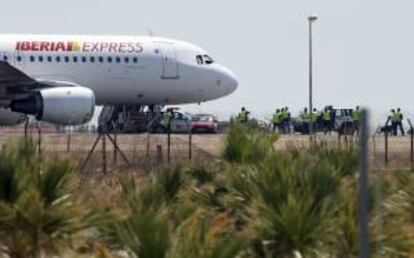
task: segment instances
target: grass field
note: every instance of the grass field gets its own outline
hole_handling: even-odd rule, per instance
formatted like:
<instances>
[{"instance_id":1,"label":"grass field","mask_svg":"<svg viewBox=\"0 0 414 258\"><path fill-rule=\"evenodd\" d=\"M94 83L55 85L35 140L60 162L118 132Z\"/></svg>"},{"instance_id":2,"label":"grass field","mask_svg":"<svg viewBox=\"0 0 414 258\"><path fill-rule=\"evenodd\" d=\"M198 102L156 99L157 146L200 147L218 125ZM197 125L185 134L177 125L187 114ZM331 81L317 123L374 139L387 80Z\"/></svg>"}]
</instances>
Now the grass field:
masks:
<instances>
[{"instance_id":1,"label":"grass field","mask_svg":"<svg viewBox=\"0 0 414 258\"><path fill-rule=\"evenodd\" d=\"M22 142L18 145L8 144L22 138L22 134L3 134L0 138L0 213L0 252L12 257L97 257L199 258L338 257L356 257L358 253L358 221L357 152L352 139L338 141L336 136L318 136L319 144L311 151L307 148L308 136L280 136L268 134L236 124L226 135L194 135L192 139L193 161L189 163L189 138L185 135L171 135L171 165L166 162L167 136L161 135L119 135L116 142L131 164L125 164L118 153L115 163L112 145L106 140L107 175L103 173L103 144L100 140L88 165L82 169L79 167L98 136L89 134L45 134L41 138L41 155L38 155L37 135L32 136L33 145ZM409 138L397 137L389 140L389 168L370 177L369 222L371 254L381 254L385 257L408 257L414 251L414 176L410 172L393 169L409 167ZM382 167L383 138L371 139L372 168Z\"/></svg>"}]
</instances>

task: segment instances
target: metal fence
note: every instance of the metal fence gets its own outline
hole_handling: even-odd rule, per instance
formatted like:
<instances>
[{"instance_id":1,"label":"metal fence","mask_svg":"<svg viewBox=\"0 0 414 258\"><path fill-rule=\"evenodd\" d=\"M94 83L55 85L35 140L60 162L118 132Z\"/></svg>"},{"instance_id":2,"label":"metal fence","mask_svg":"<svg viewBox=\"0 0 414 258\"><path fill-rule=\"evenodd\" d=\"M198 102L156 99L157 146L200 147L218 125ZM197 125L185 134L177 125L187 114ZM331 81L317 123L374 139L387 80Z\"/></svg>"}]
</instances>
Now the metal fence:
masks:
<instances>
[{"instance_id":1,"label":"metal fence","mask_svg":"<svg viewBox=\"0 0 414 258\"><path fill-rule=\"evenodd\" d=\"M88 133L43 133L35 128L31 128L27 133L26 138L24 133L9 133L0 135L0 145L3 149L9 141L25 140L31 140L36 146L37 151L49 157L68 156L76 162L80 172L90 175L98 173L107 174L111 173L121 168L132 168L138 171L148 171L156 168L168 163L209 162L215 159L220 152L218 148L219 136L215 136L212 143L211 136L175 135L171 135L168 142L168 135L164 134L104 135ZM210 151L208 148L203 148L204 143L211 145L217 150Z\"/></svg>"}]
</instances>

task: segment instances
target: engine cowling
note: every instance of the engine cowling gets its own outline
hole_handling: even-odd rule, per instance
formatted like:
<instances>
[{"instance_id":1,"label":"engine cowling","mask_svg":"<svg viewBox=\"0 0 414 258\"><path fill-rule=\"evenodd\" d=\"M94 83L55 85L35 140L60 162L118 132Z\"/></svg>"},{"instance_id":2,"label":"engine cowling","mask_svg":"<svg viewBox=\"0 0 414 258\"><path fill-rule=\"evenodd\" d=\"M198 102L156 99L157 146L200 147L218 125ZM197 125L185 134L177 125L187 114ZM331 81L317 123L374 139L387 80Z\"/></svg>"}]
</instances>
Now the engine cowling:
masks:
<instances>
[{"instance_id":1,"label":"engine cowling","mask_svg":"<svg viewBox=\"0 0 414 258\"><path fill-rule=\"evenodd\" d=\"M0 126L12 126L24 123L26 119L26 115L20 113L12 112L12 111L1 108L0 109Z\"/></svg>"},{"instance_id":2,"label":"engine cowling","mask_svg":"<svg viewBox=\"0 0 414 258\"><path fill-rule=\"evenodd\" d=\"M50 88L42 89L33 93L33 94L26 98L12 101L11 106L10 105L12 111L33 115L39 120L62 125L77 125L86 123L90 121L94 113L95 105L95 96L92 90L84 87L58 87L56 88Z\"/></svg>"}]
</instances>

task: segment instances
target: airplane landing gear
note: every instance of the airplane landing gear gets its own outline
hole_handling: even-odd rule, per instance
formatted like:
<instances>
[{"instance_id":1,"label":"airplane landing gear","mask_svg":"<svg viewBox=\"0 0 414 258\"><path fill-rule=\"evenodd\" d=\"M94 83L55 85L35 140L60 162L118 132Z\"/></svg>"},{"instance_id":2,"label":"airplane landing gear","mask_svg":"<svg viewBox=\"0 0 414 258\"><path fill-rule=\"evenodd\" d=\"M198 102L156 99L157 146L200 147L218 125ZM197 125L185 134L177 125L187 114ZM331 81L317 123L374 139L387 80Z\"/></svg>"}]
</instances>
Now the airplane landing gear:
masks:
<instances>
[{"instance_id":1,"label":"airplane landing gear","mask_svg":"<svg viewBox=\"0 0 414 258\"><path fill-rule=\"evenodd\" d=\"M99 117L99 124L98 129L100 133L104 127L107 132L131 133L157 132L160 126L160 122L162 121L162 113L161 113L163 106L161 105L151 105L146 107L139 105L133 106L104 106L104 107Z\"/></svg>"}]
</instances>

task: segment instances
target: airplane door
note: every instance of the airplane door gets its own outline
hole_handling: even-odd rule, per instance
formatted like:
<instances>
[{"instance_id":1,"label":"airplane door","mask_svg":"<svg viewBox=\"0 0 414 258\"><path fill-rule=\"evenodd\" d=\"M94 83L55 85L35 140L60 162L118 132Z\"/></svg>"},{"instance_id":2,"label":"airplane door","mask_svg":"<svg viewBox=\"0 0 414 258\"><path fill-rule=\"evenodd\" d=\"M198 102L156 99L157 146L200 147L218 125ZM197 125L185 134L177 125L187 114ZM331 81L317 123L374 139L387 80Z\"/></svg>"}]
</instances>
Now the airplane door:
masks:
<instances>
[{"instance_id":1,"label":"airplane door","mask_svg":"<svg viewBox=\"0 0 414 258\"><path fill-rule=\"evenodd\" d=\"M161 50L162 56L162 79L178 79L179 77L179 66L177 58L177 55L174 47L173 44L167 43L160 43Z\"/></svg>"}]
</instances>

